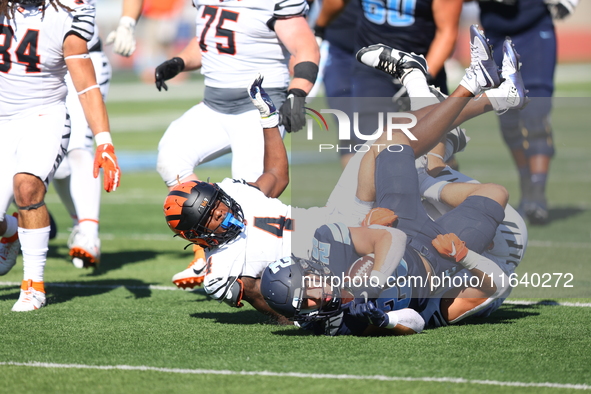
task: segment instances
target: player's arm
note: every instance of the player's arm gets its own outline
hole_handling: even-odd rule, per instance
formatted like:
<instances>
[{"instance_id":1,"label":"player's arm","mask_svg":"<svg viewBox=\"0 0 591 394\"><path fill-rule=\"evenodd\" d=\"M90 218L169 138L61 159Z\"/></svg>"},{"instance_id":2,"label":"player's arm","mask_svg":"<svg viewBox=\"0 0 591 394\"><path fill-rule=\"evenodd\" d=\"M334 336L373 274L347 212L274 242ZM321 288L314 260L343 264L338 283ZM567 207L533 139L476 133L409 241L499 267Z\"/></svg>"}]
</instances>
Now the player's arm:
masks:
<instances>
[{"instance_id":1,"label":"player's arm","mask_svg":"<svg viewBox=\"0 0 591 394\"><path fill-rule=\"evenodd\" d=\"M385 312L378 308L372 301L356 303L354 301L349 304L349 308L344 312L357 319L369 323L368 327L364 330L362 335L367 336L398 335L410 335L422 332L425 323L421 316L415 310L408 308L392 311Z\"/></svg>"},{"instance_id":2,"label":"player's arm","mask_svg":"<svg viewBox=\"0 0 591 394\"><path fill-rule=\"evenodd\" d=\"M121 17L117 29L108 34L106 41L106 45L114 44L113 50L118 54L127 57L132 55L136 48L136 41L134 35L135 26L141 14L143 4L143 0L123 0L123 8Z\"/></svg>"},{"instance_id":3,"label":"player's arm","mask_svg":"<svg viewBox=\"0 0 591 394\"><path fill-rule=\"evenodd\" d=\"M299 89L308 94L315 82L318 71L318 66L320 58L320 51L314 35L303 16L297 16L291 18L279 19L275 22L274 29L279 39L284 45L293 57L294 67L294 74L288 89Z\"/></svg>"},{"instance_id":4,"label":"player's arm","mask_svg":"<svg viewBox=\"0 0 591 394\"><path fill-rule=\"evenodd\" d=\"M392 275L403 256L406 244L406 234L398 229L384 226L373 225L370 227L350 227L351 238L357 254L362 255L374 254L374 265L370 277L377 277L380 288L386 285L387 278Z\"/></svg>"},{"instance_id":5,"label":"player's arm","mask_svg":"<svg viewBox=\"0 0 591 394\"><path fill-rule=\"evenodd\" d=\"M459 18L462 10L463 0L433 0L432 5L432 11L436 29L434 38L426 55L427 64L429 65L429 73L434 77L443 69L444 63L451 55L453 52L458 33Z\"/></svg>"},{"instance_id":6,"label":"player's arm","mask_svg":"<svg viewBox=\"0 0 591 394\"><path fill-rule=\"evenodd\" d=\"M202 67L202 56L197 37L193 37L181 52L176 56L164 62L155 68L155 79L156 87L160 92L162 88L169 90L165 82L184 71L193 71Z\"/></svg>"},{"instance_id":7,"label":"player's arm","mask_svg":"<svg viewBox=\"0 0 591 394\"><path fill-rule=\"evenodd\" d=\"M288 185L289 181L289 174L287 153L280 133L278 127L279 116L276 108L274 104L262 87L263 77L259 75L247 90L252 102L259 111L261 118L261 124L263 128L264 144L263 173L257 180L251 184L256 187L269 197L278 197Z\"/></svg>"},{"instance_id":8,"label":"player's arm","mask_svg":"<svg viewBox=\"0 0 591 394\"><path fill-rule=\"evenodd\" d=\"M486 307L497 298L501 297L510 287L508 278L498 265L491 260L467 248L464 242L452 233L438 235L431 243L441 255L454 259L457 263L471 272L479 281L469 281L470 287L463 287L450 290L442 297L441 306L442 315L451 325L479 311Z\"/></svg>"},{"instance_id":9,"label":"player's arm","mask_svg":"<svg viewBox=\"0 0 591 394\"><path fill-rule=\"evenodd\" d=\"M323 0L322 3L321 9L316 20L314 30L317 37L324 39L324 34L325 28L329 26L332 21L338 17L345 8L349 0Z\"/></svg>"},{"instance_id":10,"label":"player's arm","mask_svg":"<svg viewBox=\"0 0 591 394\"><path fill-rule=\"evenodd\" d=\"M316 39L305 18L301 15L275 20L274 29L278 37L290 53L293 66L293 77L288 87L287 98L279 110L281 117L281 123L287 132L295 132L303 128L305 124L305 98L312 88L317 78L320 54Z\"/></svg>"},{"instance_id":11,"label":"player's arm","mask_svg":"<svg viewBox=\"0 0 591 394\"><path fill-rule=\"evenodd\" d=\"M99 168L103 168L104 174L104 187L107 192L115 191L119 184L120 178L120 171L111 138L109 121L106 108L96 78L94 67L88 54L87 41L75 34L68 34L64 40L63 51L66 64L79 99L88 124L94 136L97 147L94 165L94 176L98 177Z\"/></svg>"}]
</instances>

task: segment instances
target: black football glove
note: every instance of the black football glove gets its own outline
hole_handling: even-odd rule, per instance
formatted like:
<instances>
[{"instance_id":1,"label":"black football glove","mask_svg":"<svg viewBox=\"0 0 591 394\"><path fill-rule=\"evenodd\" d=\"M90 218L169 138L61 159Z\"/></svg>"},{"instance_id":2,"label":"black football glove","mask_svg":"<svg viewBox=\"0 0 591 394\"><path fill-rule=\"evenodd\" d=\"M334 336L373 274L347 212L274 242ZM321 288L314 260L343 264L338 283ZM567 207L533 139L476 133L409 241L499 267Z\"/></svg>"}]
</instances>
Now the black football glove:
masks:
<instances>
[{"instance_id":1,"label":"black football glove","mask_svg":"<svg viewBox=\"0 0 591 394\"><path fill-rule=\"evenodd\" d=\"M279 111L281 117L280 122L285 128L286 132L296 132L303 128L305 124L305 108L304 110L306 93L300 89L295 88L289 90L286 100L281 107Z\"/></svg>"},{"instance_id":2,"label":"black football glove","mask_svg":"<svg viewBox=\"0 0 591 394\"><path fill-rule=\"evenodd\" d=\"M160 92L163 87L167 92L168 88L164 81L168 80L174 77L184 70L185 64L182 58L178 57L175 57L171 59L164 62L157 67L155 71L155 79L156 87Z\"/></svg>"},{"instance_id":3,"label":"black football glove","mask_svg":"<svg viewBox=\"0 0 591 394\"><path fill-rule=\"evenodd\" d=\"M375 304L371 301L360 303L351 302L349 306L349 314L353 317L357 319L366 321L370 324L382 328L387 326L389 322L389 316L383 311L375 306Z\"/></svg>"}]
</instances>

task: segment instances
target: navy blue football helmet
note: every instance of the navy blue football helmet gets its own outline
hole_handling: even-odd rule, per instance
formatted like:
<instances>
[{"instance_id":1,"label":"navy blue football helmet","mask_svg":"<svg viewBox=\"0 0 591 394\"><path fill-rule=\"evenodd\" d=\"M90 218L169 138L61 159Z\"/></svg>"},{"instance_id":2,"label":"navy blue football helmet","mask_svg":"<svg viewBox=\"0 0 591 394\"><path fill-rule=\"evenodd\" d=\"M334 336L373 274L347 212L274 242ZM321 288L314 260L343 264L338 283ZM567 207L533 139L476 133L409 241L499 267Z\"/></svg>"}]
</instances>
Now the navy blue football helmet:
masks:
<instances>
[{"instance_id":1,"label":"navy blue football helmet","mask_svg":"<svg viewBox=\"0 0 591 394\"><path fill-rule=\"evenodd\" d=\"M340 288L332 287L330 293L323 288L319 306L309 309L305 308L307 289L314 283L331 283L330 278L332 274L328 266L316 260L303 259L292 255L278 260L266 267L262 275L260 285L261 292L268 305L279 314L297 321L303 322L321 320L340 313L341 301ZM309 280L314 276L315 280Z\"/></svg>"}]
</instances>

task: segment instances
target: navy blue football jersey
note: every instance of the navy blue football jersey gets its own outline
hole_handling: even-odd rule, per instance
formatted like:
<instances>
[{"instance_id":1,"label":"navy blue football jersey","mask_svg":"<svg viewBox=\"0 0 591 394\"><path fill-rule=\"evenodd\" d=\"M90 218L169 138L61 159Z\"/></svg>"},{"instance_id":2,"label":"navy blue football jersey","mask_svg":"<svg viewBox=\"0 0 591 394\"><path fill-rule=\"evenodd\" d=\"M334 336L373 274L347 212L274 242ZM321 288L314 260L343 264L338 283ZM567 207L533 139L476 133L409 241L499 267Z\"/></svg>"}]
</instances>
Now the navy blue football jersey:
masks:
<instances>
[{"instance_id":1,"label":"navy blue football jersey","mask_svg":"<svg viewBox=\"0 0 591 394\"><path fill-rule=\"evenodd\" d=\"M383 0L361 0L362 12L363 16L359 22L356 46L359 48L378 43L382 43L401 50L421 54L426 54L434 38L436 29L432 9L432 0L401 0L397 1Z\"/></svg>"}]
</instances>

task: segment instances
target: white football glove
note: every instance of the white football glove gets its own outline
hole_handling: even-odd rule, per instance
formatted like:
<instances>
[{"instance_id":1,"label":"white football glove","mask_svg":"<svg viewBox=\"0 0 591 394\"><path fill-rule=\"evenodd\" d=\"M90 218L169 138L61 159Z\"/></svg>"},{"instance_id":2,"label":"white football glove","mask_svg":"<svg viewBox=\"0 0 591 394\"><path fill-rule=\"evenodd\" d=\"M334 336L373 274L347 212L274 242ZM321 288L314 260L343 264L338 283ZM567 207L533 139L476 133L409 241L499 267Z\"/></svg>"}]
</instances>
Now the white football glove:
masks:
<instances>
[{"instance_id":1,"label":"white football glove","mask_svg":"<svg viewBox=\"0 0 591 394\"><path fill-rule=\"evenodd\" d=\"M563 19L573 13L575 8L578 4L579 0L544 0L548 7L552 15L553 19L559 20Z\"/></svg>"},{"instance_id":2,"label":"white football glove","mask_svg":"<svg viewBox=\"0 0 591 394\"><path fill-rule=\"evenodd\" d=\"M276 127L279 122L279 115L273 102L262 87L263 77L259 74L257 78L253 82L247 89L250 99L259 111L261 118L261 124L263 128L269 128Z\"/></svg>"},{"instance_id":3,"label":"white football glove","mask_svg":"<svg viewBox=\"0 0 591 394\"><path fill-rule=\"evenodd\" d=\"M134 37L134 33L136 22L133 18L124 15L120 20L118 27L107 36L106 45L114 44L113 50L116 53L123 56L128 57L132 55L136 48L136 42Z\"/></svg>"}]
</instances>

